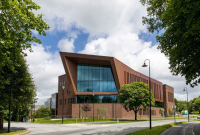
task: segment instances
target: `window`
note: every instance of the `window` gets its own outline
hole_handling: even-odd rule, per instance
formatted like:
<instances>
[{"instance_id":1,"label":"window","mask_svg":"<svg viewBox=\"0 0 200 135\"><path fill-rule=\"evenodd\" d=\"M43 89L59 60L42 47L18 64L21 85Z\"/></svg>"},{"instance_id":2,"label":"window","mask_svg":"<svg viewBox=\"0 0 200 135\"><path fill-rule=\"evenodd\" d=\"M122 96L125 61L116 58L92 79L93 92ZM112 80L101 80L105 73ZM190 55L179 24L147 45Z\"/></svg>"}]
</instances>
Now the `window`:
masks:
<instances>
[{"instance_id":1,"label":"window","mask_svg":"<svg viewBox=\"0 0 200 135\"><path fill-rule=\"evenodd\" d=\"M60 96L60 92L59 90L59 94Z\"/></svg>"},{"instance_id":2,"label":"window","mask_svg":"<svg viewBox=\"0 0 200 135\"><path fill-rule=\"evenodd\" d=\"M65 82L64 80L64 84L65 86Z\"/></svg>"},{"instance_id":3,"label":"window","mask_svg":"<svg viewBox=\"0 0 200 135\"><path fill-rule=\"evenodd\" d=\"M70 93L70 88L69 90L69 95Z\"/></svg>"},{"instance_id":4,"label":"window","mask_svg":"<svg viewBox=\"0 0 200 135\"><path fill-rule=\"evenodd\" d=\"M68 104L69 102L69 97L68 99Z\"/></svg>"},{"instance_id":5,"label":"window","mask_svg":"<svg viewBox=\"0 0 200 135\"><path fill-rule=\"evenodd\" d=\"M62 87L63 85L63 80L62 82Z\"/></svg>"},{"instance_id":6,"label":"window","mask_svg":"<svg viewBox=\"0 0 200 135\"><path fill-rule=\"evenodd\" d=\"M126 71L124 71L124 84L126 84Z\"/></svg>"},{"instance_id":7,"label":"window","mask_svg":"<svg viewBox=\"0 0 200 135\"><path fill-rule=\"evenodd\" d=\"M159 84L160 96L160 101L161 99L161 86Z\"/></svg>"},{"instance_id":8,"label":"window","mask_svg":"<svg viewBox=\"0 0 200 135\"><path fill-rule=\"evenodd\" d=\"M62 100L60 100L60 105L62 105Z\"/></svg>"},{"instance_id":9,"label":"window","mask_svg":"<svg viewBox=\"0 0 200 135\"><path fill-rule=\"evenodd\" d=\"M168 93L168 102L173 102L173 93L169 92Z\"/></svg>"},{"instance_id":10,"label":"window","mask_svg":"<svg viewBox=\"0 0 200 135\"><path fill-rule=\"evenodd\" d=\"M72 103L72 98L70 98L70 103Z\"/></svg>"},{"instance_id":11,"label":"window","mask_svg":"<svg viewBox=\"0 0 200 135\"><path fill-rule=\"evenodd\" d=\"M114 79L111 66L95 65L82 64L78 64L77 67L77 92L116 92L117 90Z\"/></svg>"},{"instance_id":12,"label":"window","mask_svg":"<svg viewBox=\"0 0 200 135\"><path fill-rule=\"evenodd\" d=\"M68 88L67 90L67 95L68 93Z\"/></svg>"},{"instance_id":13,"label":"window","mask_svg":"<svg viewBox=\"0 0 200 135\"><path fill-rule=\"evenodd\" d=\"M120 102L118 96L119 95L95 95L95 103L118 103ZM81 103L87 103L87 102L89 103L93 103L94 101L93 95L77 95L77 101L74 102Z\"/></svg>"},{"instance_id":14,"label":"window","mask_svg":"<svg viewBox=\"0 0 200 135\"><path fill-rule=\"evenodd\" d=\"M60 85L61 87L61 83L60 81Z\"/></svg>"},{"instance_id":15,"label":"window","mask_svg":"<svg viewBox=\"0 0 200 135\"><path fill-rule=\"evenodd\" d=\"M66 103L66 98L65 100L65 105Z\"/></svg>"},{"instance_id":16,"label":"window","mask_svg":"<svg viewBox=\"0 0 200 135\"><path fill-rule=\"evenodd\" d=\"M134 77L136 77L136 81L134 82L137 82L137 76Z\"/></svg>"},{"instance_id":17,"label":"window","mask_svg":"<svg viewBox=\"0 0 200 135\"><path fill-rule=\"evenodd\" d=\"M127 71L127 84L129 84L129 73Z\"/></svg>"}]
</instances>

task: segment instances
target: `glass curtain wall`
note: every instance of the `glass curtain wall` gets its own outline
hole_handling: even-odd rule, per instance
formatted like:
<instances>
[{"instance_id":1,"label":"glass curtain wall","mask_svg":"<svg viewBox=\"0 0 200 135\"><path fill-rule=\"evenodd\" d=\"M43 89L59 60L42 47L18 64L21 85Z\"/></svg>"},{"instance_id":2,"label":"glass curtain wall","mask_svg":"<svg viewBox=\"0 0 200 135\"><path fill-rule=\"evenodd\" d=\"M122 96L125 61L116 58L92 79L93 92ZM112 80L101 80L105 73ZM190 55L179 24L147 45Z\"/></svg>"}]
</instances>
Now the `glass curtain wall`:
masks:
<instances>
[{"instance_id":1,"label":"glass curtain wall","mask_svg":"<svg viewBox=\"0 0 200 135\"><path fill-rule=\"evenodd\" d=\"M117 95L93 95L95 96L91 95L78 95L77 98L77 103L120 103L119 99Z\"/></svg>"},{"instance_id":2,"label":"glass curtain wall","mask_svg":"<svg viewBox=\"0 0 200 135\"><path fill-rule=\"evenodd\" d=\"M77 92L117 92L117 90L113 76L112 71L110 66L95 65L79 64L77 66Z\"/></svg>"}]
</instances>

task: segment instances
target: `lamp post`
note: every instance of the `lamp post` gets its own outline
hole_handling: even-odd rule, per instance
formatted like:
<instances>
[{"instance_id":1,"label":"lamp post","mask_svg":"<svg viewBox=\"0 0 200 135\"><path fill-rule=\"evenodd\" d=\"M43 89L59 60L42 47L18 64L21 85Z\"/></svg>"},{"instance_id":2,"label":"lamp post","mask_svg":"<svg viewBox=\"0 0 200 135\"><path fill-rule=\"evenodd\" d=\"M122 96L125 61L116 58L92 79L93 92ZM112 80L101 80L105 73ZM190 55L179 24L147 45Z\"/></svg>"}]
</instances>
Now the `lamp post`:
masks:
<instances>
[{"instance_id":1,"label":"lamp post","mask_svg":"<svg viewBox=\"0 0 200 135\"><path fill-rule=\"evenodd\" d=\"M192 107L193 113L193 119L194 117L194 106L193 108L194 103L192 103Z\"/></svg>"},{"instance_id":2,"label":"lamp post","mask_svg":"<svg viewBox=\"0 0 200 135\"><path fill-rule=\"evenodd\" d=\"M173 105L172 107L174 110L174 124L176 122L175 117L175 113L176 105Z\"/></svg>"},{"instance_id":3,"label":"lamp post","mask_svg":"<svg viewBox=\"0 0 200 135\"><path fill-rule=\"evenodd\" d=\"M93 95L93 123L94 121L94 93Z\"/></svg>"},{"instance_id":4,"label":"lamp post","mask_svg":"<svg viewBox=\"0 0 200 135\"><path fill-rule=\"evenodd\" d=\"M149 89L150 103L150 130L151 128L151 87L150 74L150 61L151 60L147 59L143 62L145 63L141 66L143 67L147 67L148 65L146 65L145 61L148 60L149 61Z\"/></svg>"},{"instance_id":5,"label":"lamp post","mask_svg":"<svg viewBox=\"0 0 200 135\"><path fill-rule=\"evenodd\" d=\"M62 86L63 90L62 92L63 96L62 109L62 125L63 123L63 116L64 104L64 90L65 86Z\"/></svg>"},{"instance_id":6,"label":"lamp post","mask_svg":"<svg viewBox=\"0 0 200 135\"><path fill-rule=\"evenodd\" d=\"M188 123L189 121L189 110L188 97L188 92L186 87L182 90L187 92L187 103L188 115Z\"/></svg>"}]
</instances>

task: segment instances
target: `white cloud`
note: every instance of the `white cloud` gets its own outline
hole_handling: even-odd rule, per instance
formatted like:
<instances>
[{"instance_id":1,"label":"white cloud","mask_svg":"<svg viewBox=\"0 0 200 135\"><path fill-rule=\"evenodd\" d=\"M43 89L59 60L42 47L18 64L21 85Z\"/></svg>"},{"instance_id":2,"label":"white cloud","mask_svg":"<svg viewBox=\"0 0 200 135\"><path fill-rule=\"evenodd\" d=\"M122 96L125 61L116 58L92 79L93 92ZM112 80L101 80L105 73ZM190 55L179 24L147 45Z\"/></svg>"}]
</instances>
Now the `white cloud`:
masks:
<instances>
[{"instance_id":1,"label":"white cloud","mask_svg":"<svg viewBox=\"0 0 200 135\"><path fill-rule=\"evenodd\" d=\"M74 48L75 49L73 42L74 44L74 40L72 37L69 41L69 39L62 39L58 42L58 46L57 47L63 52L74 52Z\"/></svg>"},{"instance_id":2,"label":"white cloud","mask_svg":"<svg viewBox=\"0 0 200 135\"><path fill-rule=\"evenodd\" d=\"M51 95L52 94L58 91L58 76L64 74L65 74L64 70L59 53L57 52L56 52L53 54L49 52L46 51L42 45L38 44L34 44L32 47L34 52L32 53L31 54L28 50L24 51L29 55L26 58L27 62L29 65L30 72L33 74L33 77L36 84L37 90L37 97L39 98L38 103L39 104L44 104L48 97L49 99Z\"/></svg>"},{"instance_id":3,"label":"white cloud","mask_svg":"<svg viewBox=\"0 0 200 135\"><path fill-rule=\"evenodd\" d=\"M33 0L42 8L34 13L42 13L45 15L44 18L50 25L51 29L50 30L51 32L58 31L68 31L72 28L76 28L84 30L90 34L90 38L93 37L104 37L108 35L111 35L119 31L125 32L129 31L133 32L138 33L142 31L146 31L146 26L142 24L142 16L146 15L146 11L145 7L141 5L140 1L134 1L130 0L126 1L117 0L103 1L98 1L86 0L82 1L76 0L67 1L59 0L47 0L49 1Z\"/></svg>"},{"instance_id":4,"label":"white cloud","mask_svg":"<svg viewBox=\"0 0 200 135\"><path fill-rule=\"evenodd\" d=\"M151 77L173 87L175 91L175 97L181 100L186 100L186 93L182 91L185 86L185 81L183 77L177 76L173 76L168 69L169 65L168 59L157 49L157 45L152 47L150 42L146 42L140 39L138 35L142 32L147 32L146 26L142 24L142 16L146 16L146 8L142 6L139 0L130 0L124 1L120 0L100 1L86 0L82 1L78 0L40 0L34 0L37 4L41 6L41 9L35 12L44 14L44 20L47 21L51 28L48 32L56 34L56 32L61 32L65 31L67 34L67 38L62 39L58 42L57 46L61 51L74 52L74 41L80 33L79 30L89 34L89 38L84 50L80 51L79 53L93 54L98 55L113 56L137 71L146 75L148 75L148 68L142 68L141 66L146 58L151 59ZM57 91L58 80L57 76L64 73L64 70L58 52L53 54L45 50L43 46L39 45L35 45L33 48L35 53L28 54L27 60L30 65L31 72L33 72L38 88L38 95L40 99L50 97L50 94ZM200 95L199 87L191 88L187 85L189 93L189 100Z\"/></svg>"}]
</instances>

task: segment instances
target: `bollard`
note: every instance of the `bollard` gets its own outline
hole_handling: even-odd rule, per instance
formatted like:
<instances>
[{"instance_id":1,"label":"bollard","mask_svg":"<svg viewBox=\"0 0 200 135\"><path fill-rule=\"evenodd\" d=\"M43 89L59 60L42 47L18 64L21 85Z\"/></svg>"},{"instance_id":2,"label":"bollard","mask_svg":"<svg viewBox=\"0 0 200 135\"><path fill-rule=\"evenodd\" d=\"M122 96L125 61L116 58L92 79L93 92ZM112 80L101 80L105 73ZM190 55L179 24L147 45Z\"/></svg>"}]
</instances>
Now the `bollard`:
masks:
<instances>
[{"instance_id":1,"label":"bollard","mask_svg":"<svg viewBox=\"0 0 200 135\"><path fill-rule=\"evenodd\" d=\"M77 122L77 117L76 119L76 124Z\"/></svg>"}]
</instances>

